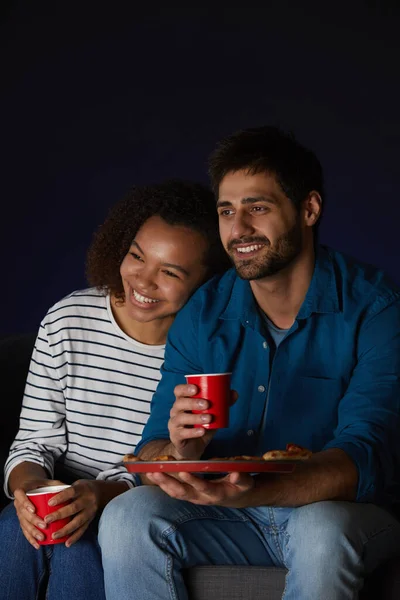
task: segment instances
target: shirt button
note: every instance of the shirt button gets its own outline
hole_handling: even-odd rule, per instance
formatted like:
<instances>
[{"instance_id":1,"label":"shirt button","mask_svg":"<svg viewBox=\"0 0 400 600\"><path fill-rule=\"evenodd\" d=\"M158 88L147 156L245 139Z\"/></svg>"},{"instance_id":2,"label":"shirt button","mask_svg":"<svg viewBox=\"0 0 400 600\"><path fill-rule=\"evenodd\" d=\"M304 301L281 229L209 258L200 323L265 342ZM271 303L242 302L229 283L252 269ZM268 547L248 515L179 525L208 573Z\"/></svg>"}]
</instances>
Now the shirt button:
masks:
<instances>
[{"instance_id":1,"label":"shirt button","mask_svg":"<svg viewBox=\"0 0 400 600\"><path fill-rule=\"evenodd\" d=\"M254 431L252 430L248 430L247 433L248 436L252 436L254 433Z\"/></svg>"},{"instance_id":2,"label":"shirt button","mask_svg":"<svg viewBox=\"0 0 400 600\"><path fill-rule=\"evenodd\" d=\"M265 340L263 343L263 348L266 349L268 348L268 344Z\"/></svg>"},{"instance_id":3,"label":"shirt button","mask_svg":"<svg viewBox=\"0 0 400 600\"><path fill-rule=\"evenodd\" d=\"M265 387L263 385L259 385L258 388L257 388L260 393L264 392L265 391Z\"/></svg>"}]
</instances>

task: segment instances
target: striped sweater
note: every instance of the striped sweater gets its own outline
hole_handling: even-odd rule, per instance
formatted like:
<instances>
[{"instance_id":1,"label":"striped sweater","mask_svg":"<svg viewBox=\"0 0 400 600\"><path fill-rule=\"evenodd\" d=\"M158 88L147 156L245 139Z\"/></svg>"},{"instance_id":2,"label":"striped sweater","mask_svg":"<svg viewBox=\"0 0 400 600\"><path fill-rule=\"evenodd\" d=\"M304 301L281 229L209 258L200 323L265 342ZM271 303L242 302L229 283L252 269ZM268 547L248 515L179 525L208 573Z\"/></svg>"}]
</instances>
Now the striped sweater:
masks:
<instances>
[{"instance_id":1,"label":"striped sweater","mask_svg":"<svg viewBox=\"0 0 400 600\"><path fill-rule=\"evenodd\" d=\"M151 346L140 343L127 336L118 326L112 314L109 296L94 288L74 292L53 306L42 321L33 352L25 389L18 432L5 465L5 491L9 498L8 480L11 470L22 461L36 462L45 468L50 478L54 478L54 465L57 460L76 478L126 481L131 488L134 484L134 477L122 466L117 466L124 454L134 452L150 412L150 403L160 377L160 367L163 361L165 345Z\"/></svg>"}]
</instances>

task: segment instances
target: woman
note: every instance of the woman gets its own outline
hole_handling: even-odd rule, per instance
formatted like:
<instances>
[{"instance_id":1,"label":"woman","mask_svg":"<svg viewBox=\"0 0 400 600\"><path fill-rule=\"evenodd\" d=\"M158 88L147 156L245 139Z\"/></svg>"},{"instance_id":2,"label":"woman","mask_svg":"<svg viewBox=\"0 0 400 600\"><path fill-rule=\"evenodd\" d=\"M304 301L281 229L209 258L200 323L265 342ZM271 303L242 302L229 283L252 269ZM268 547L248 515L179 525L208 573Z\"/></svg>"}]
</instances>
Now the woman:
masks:
<instances>
[{"instance_id":1,"label":"woman","mask_svg":"<svg viewBox=\"0 0 400 600\"><path fill-rule=\"evenodd\" d=\"M0 588L5 600L37 598L38 588L46 586L48 600L68 598L104 599L101 559L96 534L96 516L112 498L135 486L135 477L119 464L123 455L134 451L150 411L150 402L159 380L167 333L175 315L199 285L213 274L226 268L227 260L219 240L215 202L212 193L201 185L173 181L162 184L134 189L112 209L107 219L96 234L88 253L87 274L92 288L71 293L49 310L41 325L33 353L25 390L18 434L13 442L5 468L5 492L16 499L3 512L0 518ZM72 487L59 494L59 500L71 502L53 516L71 517L71 521L58 533L58 537L69 535L67 543L39 547L46 524L34 514L26 492L33 488L72 481Z\"/></svg>"}]
</instances>

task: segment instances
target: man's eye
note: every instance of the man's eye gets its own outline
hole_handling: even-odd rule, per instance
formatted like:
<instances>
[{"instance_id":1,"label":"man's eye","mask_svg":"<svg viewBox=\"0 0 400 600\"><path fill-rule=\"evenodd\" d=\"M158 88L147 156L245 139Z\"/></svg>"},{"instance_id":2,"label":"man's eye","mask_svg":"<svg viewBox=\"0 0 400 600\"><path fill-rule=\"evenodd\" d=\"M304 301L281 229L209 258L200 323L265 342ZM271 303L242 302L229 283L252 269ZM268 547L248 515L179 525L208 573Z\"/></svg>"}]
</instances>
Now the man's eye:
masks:
<instances>
[{"instance_id":1,"label":"man's eye","mask_svg":"<svg viewBox=\"0 0 400 600\"><path fill-rule=\"evenodd\" d=\"M226 209L222 210L220 213L219 212L220 216L229 216L234 213L233 212L231 209Z\"/></svg>"},{"instance_id":2,"label":"man's eye","mask_svg":"<svg viewBox=\"0 0 400 600\"><path fill-rule=\"evenodd\" d=\"M267 208L263 206L253 206L252 208L251 206L251 211L254 212L263 212L267 210Z\"/></svg>"},{"instance_id":3,"label":"man's eye","mask_svg":"<svg viewBox=\"0 0 400 600\"><path fill-rule=\"evenodd\" d=\"M130 252L131 255L135 260L142 261L142 258L137 254L133 252Z\"/></svg>"},{"instance_id":4,"label":"man's eye","mask_svg":"<svg viewBox=\"0 0 400 600\"><path fill-rule=\"evenodd\" d=\"M164 270L164 272L167 276L175 278L179 278L178 277L175 273L168 270Z\"/></svg>"}]
</instances>

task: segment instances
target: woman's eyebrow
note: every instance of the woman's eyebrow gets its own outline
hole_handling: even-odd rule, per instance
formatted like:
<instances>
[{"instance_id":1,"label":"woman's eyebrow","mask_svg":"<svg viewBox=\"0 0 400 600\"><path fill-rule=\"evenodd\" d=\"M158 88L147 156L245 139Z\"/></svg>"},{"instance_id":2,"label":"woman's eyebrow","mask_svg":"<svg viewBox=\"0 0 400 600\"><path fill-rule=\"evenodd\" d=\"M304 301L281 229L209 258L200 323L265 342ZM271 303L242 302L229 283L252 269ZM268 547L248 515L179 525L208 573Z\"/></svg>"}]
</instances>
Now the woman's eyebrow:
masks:
<instances>
[{"instance_id":1,"label":"woman's eyebrow","mask_svg":"<svg viewBox=\"0 0 400 600\"><path fill-rule=\"evenodd\" d=\"M138 243L134 240L133 242L132 240L131 247L133 246L136 246L141 253L144 254L145 254Z\"/></svg>"},{"instance_id":2,"label":"woman's eyebrow","mask_svg":"<svg viewBox=\"0 0 400 600\"><path fill-rule=\"evenodd\" d=\"M185 269L182 266L171 263L163 263L162 266L170 268L173 268L179 271L186 276L190 277L190 273ZM136 241L132 241L131 247L132 246L136 246L140 252L144 255L145 255L144 251L142 250L140 246Z\"/></svg>"},{"instance_id":3,"label":"woman's eyebrow","mask_svg":"<svg viewBox=\"0 0 400 600\"><path fill-rule=\"evenodd\" d=\"M170 263L163 263L162 266L170 268L173 268L181 272L185 275L188 276L190 275L188 271L182 267L178 265Z\"/></svg>"}]
</instances>

